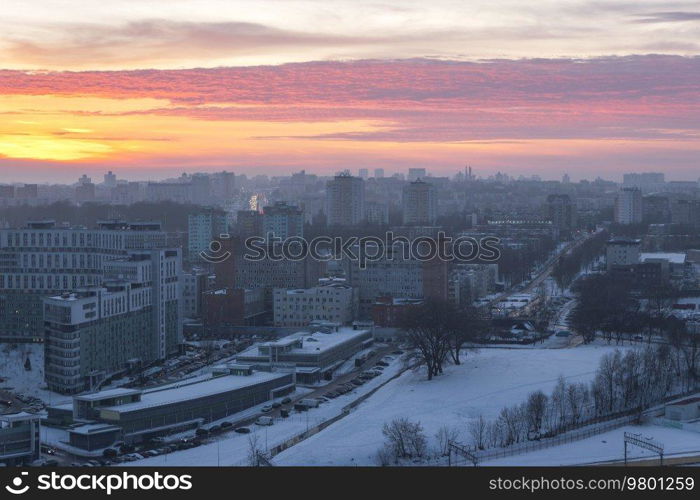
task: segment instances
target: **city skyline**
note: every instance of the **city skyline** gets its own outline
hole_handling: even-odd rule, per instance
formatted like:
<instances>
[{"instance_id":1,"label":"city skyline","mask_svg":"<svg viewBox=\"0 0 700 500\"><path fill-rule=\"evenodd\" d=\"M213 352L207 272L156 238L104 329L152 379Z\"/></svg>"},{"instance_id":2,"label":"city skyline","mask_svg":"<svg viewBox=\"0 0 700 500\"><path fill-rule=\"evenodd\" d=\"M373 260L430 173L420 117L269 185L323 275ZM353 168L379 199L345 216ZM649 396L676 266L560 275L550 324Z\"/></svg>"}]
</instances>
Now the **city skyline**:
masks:
<instances>
[{"instance_id":1,"label":"city skyline","mask_svg":"<svg viewBox=\"0 0 700 500\"><path fill-rule=\"evenodd\" d=\"M403 171L410 167L424 167L438 175L452 175L470 163L484 176L500 171L558 180L565 171L575 180L600 176L619 180L624 172L662 170L676 180L697 180L700 126L700 60L697 41L700 13L692 2L543 2L527 7L511 2L434 2L428 7L412 1L400 4L336 2L324 8L317 1L274 2L275 9L256 9L248 2L203 2L195 10L185 2L148 2L114 1L107 6L86 2L40 1L41 9L28 9L25 3L10 1L6 9L0 43L0 182L70 182L84 172L93 176L111 169L122 177L145 180L198 171L231 170L237 173L283 175L302 169L327 176L344 169Z\"/></svg>"}]
</instances>

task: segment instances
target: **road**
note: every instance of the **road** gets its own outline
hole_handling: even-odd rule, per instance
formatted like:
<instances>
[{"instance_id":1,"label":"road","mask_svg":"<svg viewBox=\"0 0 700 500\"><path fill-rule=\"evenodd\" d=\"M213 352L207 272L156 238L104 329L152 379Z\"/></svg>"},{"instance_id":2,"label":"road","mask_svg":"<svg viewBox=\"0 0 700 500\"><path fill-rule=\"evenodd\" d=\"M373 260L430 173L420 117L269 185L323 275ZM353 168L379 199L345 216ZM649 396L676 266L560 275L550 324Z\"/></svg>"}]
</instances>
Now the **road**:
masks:
<instances>
[{"instance_id":1,"label":"road","mask_svg":"<svg viewBox=\"0 0 700 500\"><path fill-rule=\"evenodd\" d=\"M504 292L482 306L490 309L490 308L511 295L518 294L523 294L530 293L546 280L551 274L560 257L566 254L573 249L579 246L589 239L597 234L597 232L593 232L584 237L578 239L569 243L558 252L550 257L546 262L543 269L533 278L527 286L521 290L517 291L509 290Z\"/></svg>"}]
</instances>

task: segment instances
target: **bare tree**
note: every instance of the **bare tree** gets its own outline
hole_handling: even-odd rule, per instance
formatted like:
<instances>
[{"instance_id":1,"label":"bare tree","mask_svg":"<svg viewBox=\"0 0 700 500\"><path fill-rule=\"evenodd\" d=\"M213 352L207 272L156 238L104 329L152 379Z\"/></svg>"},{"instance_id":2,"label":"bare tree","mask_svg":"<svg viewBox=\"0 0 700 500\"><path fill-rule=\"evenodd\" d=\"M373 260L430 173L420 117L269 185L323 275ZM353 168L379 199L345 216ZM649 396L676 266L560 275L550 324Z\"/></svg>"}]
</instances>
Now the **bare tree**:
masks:
<instances>
[{"instance_id":1,"label":"bare tree","mask_svg":"<svg viewBox=\"0 0 700 500\"><path fill-rule=\"evenodd\" d=\"M547 408L548 402L548 397L540 390L529 393L526 405L526 417L528 424L528 433L530 433L536 437L538 437L541 431Z\"/></svg>"},{"instance_id":2,"label":"bare tree","mask_svg":"<svg viewBox=\"0 0 700 500\"><path fill-rule=\"evenodd\" d=\"M253 467L257 467L261 465L262 461L261 459L264 457L264 451L260 443L259 437L257 433L253 433L248 436L248 447L247 462L249 466Z\"/></svg>"},{"instance_id":3,"label":"bare tree","mask_svg":"<svg viewBox=\"0 0 700 500\"><path fill-rule=\"evenodd\" d=\"M441 426L435 436L438 442L439 454L446 457L449 453L449 444L458 440L460 435L459 429L455 427L445 426Z\"/></svg>"},{"instance_id":4,"label":"bare tree","mask_svg":"<svg viewBox=\"0 0 700 500\"><path fill-rule=\"evenodd\" d=\"M473 446L477 449L482 450L486 448L488 439L488 423L482 414L475 419L470 421L468 429L471 437Z\"/></svg>"},{"instance_id":5,"label":"bare tree","mask_svg":"<svg viewBox=\"0 0 700 500\"><path fill-rule=\"evenodd\" d=\"M440 301L429 301L422 305L409 308L400 319L400 324L404 334L404 340L411 348L417 350L421 360L427 367L428 380L432 380L433 377L442 373L444 363L451 348L451 342L454 325L453 311L448 303Z\"/></svg>"},{"instance_id":6,"label":"bare tree","mask_svg":"<svg viewBox=\"0 0 700 500\"><path fill-rule=\"evenodd\" d=\"M393 452L394 457L398 459L405 458L423 457L427 450L427 439L420 424L412 422L405 418L400 418L392 421L388 424L384 424L382 432L388 442L386 443Z\"/></svg>"},{"instance_id":7,"label":"bare tree","mask_svg":"<svg viewBox=\"0 0 700 500\"><path fill-rule=\"evenodd\" d=\"M469 307L460 311L452 310L446 311L445 323L451 337L450 350L450 354L453 362L457 365L461 364L460 356L465 344L475 342L481 339L487 331L487 321L480 309L473 307Z\"/></svg>"}]
</instances>

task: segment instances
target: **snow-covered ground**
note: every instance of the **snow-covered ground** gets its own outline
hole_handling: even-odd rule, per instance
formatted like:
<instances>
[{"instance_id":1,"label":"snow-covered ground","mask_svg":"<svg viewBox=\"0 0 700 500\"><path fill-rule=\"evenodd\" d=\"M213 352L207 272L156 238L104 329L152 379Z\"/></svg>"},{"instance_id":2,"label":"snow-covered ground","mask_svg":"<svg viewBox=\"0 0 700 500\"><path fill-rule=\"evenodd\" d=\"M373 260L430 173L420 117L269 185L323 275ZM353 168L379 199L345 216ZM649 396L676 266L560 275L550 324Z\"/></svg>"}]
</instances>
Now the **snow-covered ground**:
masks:
<instances>
[{"instance_id":1,"label":"snow-covered ground","mask_svg":"<svg viewBox=\"0 0 700 500\"><path fill-rule=\"evenodd\" d=\"M45 388L44 375L44 367L43 344L28 344L5 344L0 347L0 378L5 379L0 383L0 387L9 389L18 394L22 393L40 398L48 405L71 401L70 397L49 391ZM28 358L31 364L31 370L25 370L25 363Z\"/></svg>"},{"instance_id":2,"label":"snow-covered ground","mask_svg":"<svg viewBox=\"0 0 700 500\"><path fill-rule=\"evenodd\" d=\"M448 366L444 375L432 381L427 381L423 372L407 372L378 391L348 416L319 433L276 456L273 461L278 465L376 465L375 454L383 442L382 425L401 416L420 422L433 447L437 444L433 436L444 425L460 429L466 441L468 421L482 414L487 418L494 418L504 406L522 402L532 390L541 389L547 392L552 390L560 374L572 381L589 381L594 374L601 356L613 348L600 345L590 345L567 349L483 349L477 354L469 354L462 366Z\"/></svg>"},{"instance_id":3,"label":"snow-covered ground","mask_svg":"<svg viewBox=\"0 0 700 500\"><path fill-rule=\"evenodd\" d=\"M598 462L615 461L622 461L624 457L624 444L623 440L624 432L639 433L646 438L650 438L664 445L664 451L667 457L674 454L700 454L700 433L652 425L636 426L629 425L578 441L542 449L534 452L496 459L484 462L479 465L492 466L514 466L518 465L539 466L557 466L590 464ZM659 457L652 452L633 446L628 446L628 456L631 460L643 458L654 458Z\"/></svg>"}]
</instances>

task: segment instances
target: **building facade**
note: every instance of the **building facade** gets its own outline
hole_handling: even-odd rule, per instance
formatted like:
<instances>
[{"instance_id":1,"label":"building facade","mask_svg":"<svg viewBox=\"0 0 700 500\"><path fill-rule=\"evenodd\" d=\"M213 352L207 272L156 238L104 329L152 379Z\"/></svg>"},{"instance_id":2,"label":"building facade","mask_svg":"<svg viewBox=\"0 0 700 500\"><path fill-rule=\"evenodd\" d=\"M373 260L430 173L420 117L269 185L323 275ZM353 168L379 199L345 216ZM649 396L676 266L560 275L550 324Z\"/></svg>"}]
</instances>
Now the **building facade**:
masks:
<instances>
[{"instance_id":1,"label":"building facade","mask_svg":"<svg viewBox=\"0 0 700 500\"><path fill-rule=\"evenodd\" d=\"M335 323L343 325L348 324L354 319L354 311L356 307L356 292L342 279L325 278L320 280L318 286L305 289L289 289L275 288L273 294L273 307L274 325L278 327L304 327L315 321L322 321Z\"/></svg>"},{"instance_id":2,"label":"building facade","mask_svg":"<svg viewBox=\"0 0 700 500\"><path fill-rule=\"evenodd\" d=\"M403 224L408 225L430 226L434 224L437 217L437 195L435 186L420 179L416 179L405 186L403 190L402 204L403 212Z\"/></svg>"},{"instance_id":3,"label":"building facade","mask_svg":"<svg viewBox=\"0 0 700 500\"><path fill-rule=\"evenodd\" d=\"M163 359L177 352L182 341L182 314L180 285L181 261L178 249L134 253L125 258L109 262L105 270L107 277L100 286L89 286L44 299L43 315L45 332L45 380L50 389L62 393L76 393L92 389L109 376L148 364L156 360Z\"/></svg>"},{"instance_id":4,"label":"building facade","mask_svg":"<svg viewBox=\"0 0 700 500\"><path fill-rule=\"evenodd\" d=\"M104 277L104 269L107 262L123 257L134 250L164 249L167 244L167 237L159 223L129 223L121 221L99 221L95 229L59 226L53 221L28 222L25 228L11 229L0 229L0 341L39 341L43 340L42 299L81 287L99 285Z\"/></svg>"},{"instance_id":5,"label":"building facade","mask_svg":"<svg viewBox=\"0 0 700 500\"><path fill-rule=\"evenodd\" d=\"M290 205L285 202L278 202L271 206L267 206L263 208L263 233L266 238L271 236L283 240L293 237L303 237L304 219L303 210L296 206Z\"/></svg>"},{"instance_id":6,"label":"building facade","mask_svg":"<svg viewBox=\"0 0 700 500\"><path fill-rule=\"evenodd\" d=\"M227 220L225 212L217 209L208 209L188 215L188 259L192 262L201 261L200 253L208 251L211 243L221 235L228 233L228 229Z\"/></svg>"},{"instance_id":7,"label":"building facade","mask_svg":"<svg viewBox=\"0 0 700 500\"><path fill-rule=\"evenodd\" d=\"M358 177L354 177L346 172L339 175L335 176L333 180L328 181L326 188L326 208L327 222L329 226L352 226L360 224L364 220L365 200L365 184L364 180Z\"/></svg>"},{"instance_id":8,"label":"building facade","mask_svg":"<svg viewBox=\"0 0 700 500\"><path fill-rule=\"evenodd\" d=\"M615 200L614 211L614 219L617 224L637 224L642 222L642 193L640 189L636 188L622 188L618 193Z\"/></svg>"}]
</instances>

